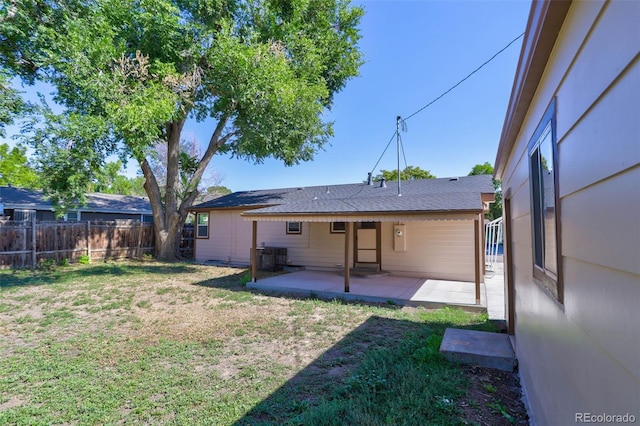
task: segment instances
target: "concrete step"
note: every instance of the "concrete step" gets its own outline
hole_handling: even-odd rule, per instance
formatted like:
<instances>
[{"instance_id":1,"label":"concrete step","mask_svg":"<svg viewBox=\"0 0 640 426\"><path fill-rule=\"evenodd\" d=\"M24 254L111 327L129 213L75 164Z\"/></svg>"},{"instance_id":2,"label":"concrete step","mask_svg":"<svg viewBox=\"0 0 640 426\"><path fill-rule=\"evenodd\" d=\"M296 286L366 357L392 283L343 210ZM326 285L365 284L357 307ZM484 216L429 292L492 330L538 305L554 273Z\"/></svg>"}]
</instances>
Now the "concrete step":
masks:
<instances>
[{"instance_id":1,"label":"concrete step","mask_svg":"<svg viewBox=\"0 0 640 426\"><path fill-rule=\"evenodd\" d=\"M384 271L378 271L369 269L353 268L351 269L350 270L350 275L355 276L367 278L383 277L391 275L389 274L391 273Z\"/></svg>"},{"instance_id":2,"label":"concrete step","mask_svg":"<svg viewBox=\"0 0 640 426\"><path fill-rule=\"evenodd\" d=\"M505 334L450 328L446 328L444 336L440 348L440 352L447 360L464 364L477 365L483 367L496 369L513 372L517 364L516 358L511 343L509 336Z\"/></svg>"},{"instance_id":3,"label":"concrete step","mask_svg":"<svg viewBox=\"0 0 640 426\"><path fill-rule=\"evenodd\" d=\"M380 270L380 265L376 263L360 262L356 262L355 265L354 269L358 270L367 271L372 271L379 272Z\"/></svg>"}]
</instances>

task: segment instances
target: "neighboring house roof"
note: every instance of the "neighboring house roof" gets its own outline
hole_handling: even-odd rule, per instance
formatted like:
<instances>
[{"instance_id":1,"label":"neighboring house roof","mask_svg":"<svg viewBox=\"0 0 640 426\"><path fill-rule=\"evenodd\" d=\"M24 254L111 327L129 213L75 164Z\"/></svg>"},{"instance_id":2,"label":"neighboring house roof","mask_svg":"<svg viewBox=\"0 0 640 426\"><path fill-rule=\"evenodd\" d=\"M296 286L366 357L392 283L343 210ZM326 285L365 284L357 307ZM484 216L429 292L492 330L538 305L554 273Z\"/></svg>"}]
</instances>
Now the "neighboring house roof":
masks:
<instances>
[{"instance_id":1,"label":"neighboring house roof","mask_svg":"<svg viewBox=\"0 0 640 426\"><path fill-rule=\"evenodd\" d=\"M483 194L493 194L494 190L491 175L402 181L401 186L402 197L397 195L397 181L386 182L387 187L381 187L379 182L372 186L365 183L288 188L237 192L194 206L193 210L197 211L236 208L246 208L244 215L279 214L291 214L369 212L460 212L483 211Z\"/></svg>"},{"instance_id":2,"label":"neighboring house roof","mask_svg":"<svg viewBox=\"0 0 640 426\"><path fill-rule=\"evenodd\" d=\"M87 206L82 206L72 211L111 213L134 214L152 214L150 202L146 198L113 194L93 193L89 193L87 196ZM47 201L45 195L40 191L14 187L10 186L0 186L0 202L7 209L47 210L52 212L53 208L51 202Z\"/></svg>"}]
</instances>

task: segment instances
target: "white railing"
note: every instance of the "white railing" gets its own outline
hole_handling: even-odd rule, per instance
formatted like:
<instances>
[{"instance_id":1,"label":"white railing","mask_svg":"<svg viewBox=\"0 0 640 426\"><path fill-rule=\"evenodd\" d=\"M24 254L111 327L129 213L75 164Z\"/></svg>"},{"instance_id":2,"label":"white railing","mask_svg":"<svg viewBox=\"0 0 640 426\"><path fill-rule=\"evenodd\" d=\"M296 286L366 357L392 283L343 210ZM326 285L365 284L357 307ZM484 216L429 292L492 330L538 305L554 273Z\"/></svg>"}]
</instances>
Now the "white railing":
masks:
<instances>
[{"instance_id":1,"label":"white railing","mask_svg":"<svg viewBox=\"0 0 640 426\"><path fill-rule=\"evenodd\" d=\"M485 225L485 249L487 270L491 271L495 271L495 264L502 259L503 226L503 219L500 217L486 224Z\"/></svg>"}]
</instances>

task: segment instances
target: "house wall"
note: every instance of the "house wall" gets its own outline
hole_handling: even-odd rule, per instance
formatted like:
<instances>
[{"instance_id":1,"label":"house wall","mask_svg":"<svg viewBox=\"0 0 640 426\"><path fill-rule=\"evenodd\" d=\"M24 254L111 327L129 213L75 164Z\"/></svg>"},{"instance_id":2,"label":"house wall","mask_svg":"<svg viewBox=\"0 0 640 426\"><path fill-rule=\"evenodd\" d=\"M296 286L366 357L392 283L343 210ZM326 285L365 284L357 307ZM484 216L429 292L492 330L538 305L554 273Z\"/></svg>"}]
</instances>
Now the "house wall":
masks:
<instances>
[{"instance_id":1,"label":"house wall","mask_svg":"<svg viewBox=\"0 0 640 426\"><path fill-rule=\"evenodd\" d=\"M576 413L635 415L640 420L640 308L640 161L640 65L638 53L640 49L640 3L621 1L572 3L502 176L502 193L511 192L513 265L516 298L515 338L520 374L537 424L574 424ZM533 279L532 233L527 145L554 95L556 103L562 264L564 284L564 305L560 304Z\"/></svg>"},{"instance_id":2,"label":"house wall","mask_svg":"<svg viewBox=\"0 0 640 426\"><path fill-rule=\"evenodd\" d=\"M474 258L473 221L465 220L458 221L439 221L405 222L406 232L406 251L394 251L393 245L394 233L393 227L394 223L387 222L382 224L382 269L408 275L426 275L431 278L448 280L475 281L474 264Z\"/></svg>"},{"instance_id":3,"label":"house wall","mask_svg":"<svg viewBox=\"0 0 640 426\"><path fill-rule=\"evenodd\" d=\"M474 281L473 222L461 220L447 221L406 222L407 250L402 252L393 250L393 222L382 222L381 236L382 269L404 275L428 276L432 278L469 281ZM330 224L326 222L320 223L302 223L302 234L286 234L285 222L258 222L257 242L259 246L286 247L290 263L318 269L340 269L344 263L344 233L330 233ZM210 211L210 224L209 239L196 239L196 259L200 261L214 260L238 263L249 263L252 234L252 223L239 216L242 210ZM350 261L353 262L353 241L350 241Z\"/></svg>"}]
</instances>

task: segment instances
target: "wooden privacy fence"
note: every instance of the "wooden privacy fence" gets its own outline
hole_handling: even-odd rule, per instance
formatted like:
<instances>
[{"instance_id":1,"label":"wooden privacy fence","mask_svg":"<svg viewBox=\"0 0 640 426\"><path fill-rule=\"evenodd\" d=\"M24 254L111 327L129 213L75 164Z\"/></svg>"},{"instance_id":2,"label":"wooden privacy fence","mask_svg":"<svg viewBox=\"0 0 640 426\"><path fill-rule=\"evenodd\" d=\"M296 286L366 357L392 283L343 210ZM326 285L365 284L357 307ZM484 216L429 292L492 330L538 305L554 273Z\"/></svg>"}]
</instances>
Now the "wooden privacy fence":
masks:
<instances>
[{"instance_id":1,"label":"wooden privacy fence","mask_svg":"<svg viewBox=\"0 0 640 426\"><path fill-rule=\"evenodd\" d=\"M57 262L67 259L72 262L84 254L92 260L104 260L110 258L139 257L143 254L152 252L154 248L154 235L153 224L136 221L55 222L21 221L0 221L0 268L21 268L36 267L41 260L51 259Z\"/></svg>"}]
</instances>

